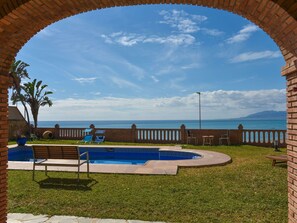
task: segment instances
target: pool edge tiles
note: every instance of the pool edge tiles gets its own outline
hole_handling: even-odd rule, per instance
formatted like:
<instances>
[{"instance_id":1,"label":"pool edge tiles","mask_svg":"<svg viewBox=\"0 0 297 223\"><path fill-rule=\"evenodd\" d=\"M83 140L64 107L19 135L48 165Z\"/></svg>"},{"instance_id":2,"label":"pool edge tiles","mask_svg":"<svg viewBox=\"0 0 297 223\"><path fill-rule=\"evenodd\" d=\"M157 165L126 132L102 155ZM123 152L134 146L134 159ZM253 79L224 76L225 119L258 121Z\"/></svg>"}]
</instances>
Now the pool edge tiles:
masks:
<instances>
[{"instance_id":1,"label":"pool edge tiles","mask_svg":"<svg viewBox=\"0 0 297 223\"><path fill-rule=\"evenodd\" d=\"M110 147L91 147L87 145L79 147L79 149L81 154L88 152L89 156L90 163L95 164L118 164L139 165L143 165L147 162L153 160L175 160L196 159L200 158L200 154L178 150L161 150L158 148L153 147L151 148L142 148ZM30 146L24 147L19 147L11 148L8 153L8 160L11 161L33 162L33 152Z\"/></svg>"},{"instance_id":2,"label":"pool edge tiles","mask_svg":"<svg viewBox=\"0 0 297 223\"><path fill-rule=\"evenodd\" d=\"M160 175L176 175L178 171L178 167L200 167L220 165L226 165L232 161L231 157L225 154L216 152L200 150L190 150L175 146L170 147L168 146L159 146L160 150L166 150L185 151L190 152L201 155L201 159L183 160L163 160L165 161L155 160L149 161L143 165L111 164L90 164L90 173L105 173L128 174L137 174ZM22 162L8 161L8 169L13 170L33 170L33 164L28 162ZM66 167L48 167L49 170L56 171L62 171L77 172L76 168ZM82 172L86 172L86 165L80 167ZM37 170L45 170L41 167L38 167ZM155 147L145 147L148 148L157 148Z\"/></svg>"}]
</instances>

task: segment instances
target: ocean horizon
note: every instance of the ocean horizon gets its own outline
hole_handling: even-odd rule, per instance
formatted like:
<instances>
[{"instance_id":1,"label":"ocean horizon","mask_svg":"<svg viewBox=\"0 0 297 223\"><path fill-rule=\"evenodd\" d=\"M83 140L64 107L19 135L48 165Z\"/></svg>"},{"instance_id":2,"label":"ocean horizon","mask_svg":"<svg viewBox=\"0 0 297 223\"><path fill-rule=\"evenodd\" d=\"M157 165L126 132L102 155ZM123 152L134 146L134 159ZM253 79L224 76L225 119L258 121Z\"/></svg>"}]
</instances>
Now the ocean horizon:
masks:
<instances>
[{"instance_id":1,"label":"ocean horizon","mask_svg":"<svg viewBox=\"0 0 297 223\"><path fill-rule=\"evenodd\" d=\"M60 124L60 128L88 128L92 124L94 124L96 128L131 128L132 124L136 124L137 128L160 129L179 129L183 123L188 129L199 129L199 120L92 120L85 120L83 121L38 121L38 127L47 127L53 128L56 124ZM276 120L256 119L252 120L248 119L227 119L223 120L201 120L201 129L237 129L239 124L243 125L244 129L271 129L286 130L286 119Z\"/></svg>"}]
</instances>

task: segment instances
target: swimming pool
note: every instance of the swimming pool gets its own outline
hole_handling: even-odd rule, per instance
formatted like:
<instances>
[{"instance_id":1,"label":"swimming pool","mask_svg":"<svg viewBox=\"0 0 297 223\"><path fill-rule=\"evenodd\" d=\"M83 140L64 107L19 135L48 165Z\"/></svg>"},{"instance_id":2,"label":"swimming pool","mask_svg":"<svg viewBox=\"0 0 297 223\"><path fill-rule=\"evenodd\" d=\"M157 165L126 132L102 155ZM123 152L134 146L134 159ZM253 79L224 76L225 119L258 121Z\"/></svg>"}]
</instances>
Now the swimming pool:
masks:
<instances>
[{"instance_id":1,"label":"swimming pool","mask_svg":"<svg viewBox=\"0 0 297 223\"><path fill-rule=\"evenodd\" d=\"M119 164L140 165L144 165L147 161L152 160L188 160L201 158L200 154L189 152L181 151L161 150L158 148L138 148L100 147L80 147L80 152L82 153L88 150L90 159L90 163L97 164ZM26 161L24 162L32 161L33 155L32 149L28 146L23 148L19 147L9 149L8 154L8 160L11 161Z\"/></svg>"}]
</instances>

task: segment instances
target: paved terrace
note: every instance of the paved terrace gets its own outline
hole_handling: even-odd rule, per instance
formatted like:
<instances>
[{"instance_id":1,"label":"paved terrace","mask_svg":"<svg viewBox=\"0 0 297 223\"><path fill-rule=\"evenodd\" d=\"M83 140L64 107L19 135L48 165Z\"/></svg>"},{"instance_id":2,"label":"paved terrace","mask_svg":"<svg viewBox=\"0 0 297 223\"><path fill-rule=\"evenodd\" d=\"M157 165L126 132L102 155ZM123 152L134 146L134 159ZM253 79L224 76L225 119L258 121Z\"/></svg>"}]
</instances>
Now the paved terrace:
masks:
<instances>
[{"instance_id":1,"label":"paved terrace","mask_svg":"<svg viewBox=\"0 0 297 223\"><path fill-rule=\"evenodd\" d=\"M134 220L114 219L105 219L87 218L72 216L54 216L50 217L46 215L36 215L28 214L10 213L9 215L8 213L8 218L7 223L166 223L164 222L158 222L146 221Z\"/></svg>"},{"instance_id":2,"label":"paved terrace","mask_svg":"<svg viewBox=\"0 0 297 223\"><path fill-rule=\"evenodd\" d=\"M178 172L178 167L200 167L211 166L226 165L232 161L231 157L225 154L211 151L182 149L181 146L117 146L91 145L87 144L80 147L88 147L119 148L135 148L133 149L142 148L159 148L160 150L181 151L185 151L195 153L202 157L197 159L183 160L174 160L170 161L156 160L152 160L147 162L143 165L130 165L122 164L118 165L114 164L90 164L90 173L109 173L132 174L139 174L162 175L176 175ZM13 170L33 170L33 162L24 162L8 161L8 169ZM76 172L78 168L68 167L48 167L48 170L53 171L63 171ZM87 172L86 164L81 167L81 172ZM44 170L44 167L36 167L36 170ZM12 148L16 146L8 146ZM67 163L67 160L62 161Z\"/></svg>"}]
</instances>

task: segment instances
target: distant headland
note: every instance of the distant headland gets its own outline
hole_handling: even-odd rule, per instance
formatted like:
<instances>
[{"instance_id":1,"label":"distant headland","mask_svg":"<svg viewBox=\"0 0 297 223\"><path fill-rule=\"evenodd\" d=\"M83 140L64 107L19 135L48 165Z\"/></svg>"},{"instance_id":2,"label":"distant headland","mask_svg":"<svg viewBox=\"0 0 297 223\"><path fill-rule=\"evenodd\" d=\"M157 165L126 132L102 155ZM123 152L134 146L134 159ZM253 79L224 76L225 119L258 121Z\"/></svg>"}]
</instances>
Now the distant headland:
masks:
<instances>
[{"instance_id":1,"label":"distant headland","mask_svg":"<svg viewBox=\"0 0 297 223\"><path fill-rule=\"evenodd\" d=\"M270 110L272 111L264 111L256 113L251 114L247 116L238 118L238 119L253 120L257 119L266 120L285 120L287 116L287 115L286 111L276 111Z\"/></svg>"}]
</instances>

